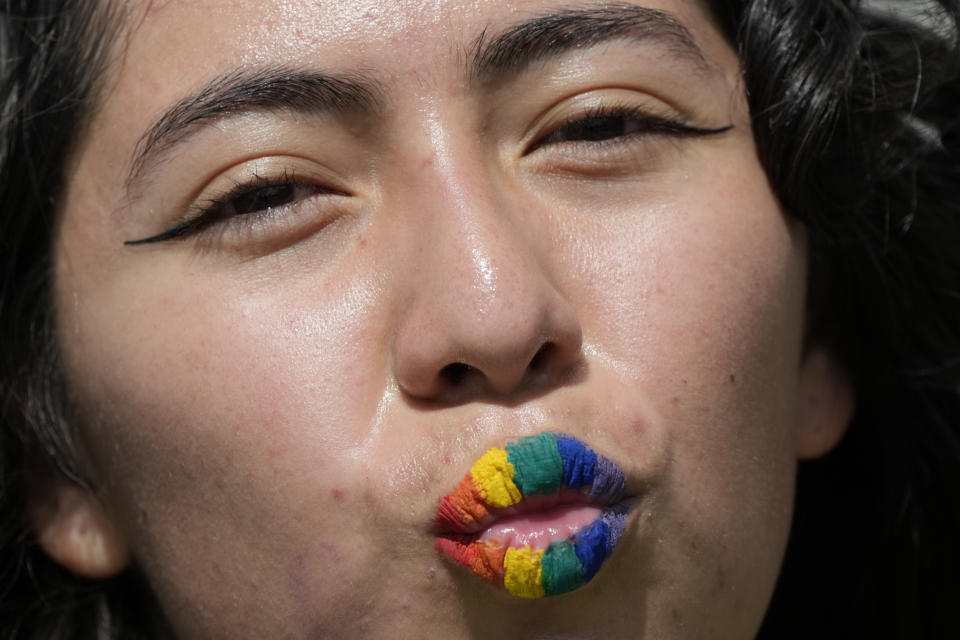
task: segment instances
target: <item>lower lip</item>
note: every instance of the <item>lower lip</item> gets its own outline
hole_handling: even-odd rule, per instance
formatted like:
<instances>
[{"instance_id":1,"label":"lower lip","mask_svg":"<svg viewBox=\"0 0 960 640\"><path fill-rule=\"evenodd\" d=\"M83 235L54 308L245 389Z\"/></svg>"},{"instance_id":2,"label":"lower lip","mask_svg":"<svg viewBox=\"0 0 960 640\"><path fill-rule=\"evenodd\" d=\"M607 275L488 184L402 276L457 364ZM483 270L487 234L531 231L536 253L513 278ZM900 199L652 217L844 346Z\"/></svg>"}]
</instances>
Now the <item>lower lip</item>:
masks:
<instances>
[{"instance_id":1,"label":"lower lip","mask_svg":"<svg viewBox=\"0 0 960 640\"><path fill-rule=\"evenodd\" d=\"M437 549L457 563L468 568L476 575L518 597L535 598L558 595L577 589L591 580L613 551L625 530L629 507L626 502L603 508L581 504L570 504L501 519L479 534L444 534L437 538Z\"/></svg>"}]
</instances>

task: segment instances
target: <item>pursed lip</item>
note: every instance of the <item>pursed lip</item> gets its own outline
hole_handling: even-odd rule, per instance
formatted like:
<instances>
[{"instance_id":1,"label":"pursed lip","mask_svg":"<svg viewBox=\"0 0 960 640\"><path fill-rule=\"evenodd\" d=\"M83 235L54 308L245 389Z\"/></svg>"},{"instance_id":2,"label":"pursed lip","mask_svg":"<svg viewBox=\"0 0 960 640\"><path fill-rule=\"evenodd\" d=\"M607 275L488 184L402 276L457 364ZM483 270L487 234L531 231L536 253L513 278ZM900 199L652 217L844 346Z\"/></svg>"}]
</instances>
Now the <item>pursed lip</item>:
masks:
<instances>
[{"instance_id":1,"label":"pursed lip","mask_svg":"<svg viewBox=\"0 0 960 640\"><path fill-rule=\"evenodd\" d=\"M504 448L493 447L477 460L455 489L442 498L434 521L438 550L458 564L468 567L477 576L520 597L541 597L570 591L588 582L612 552L623 533L632 500L624 500L626 477L618 466L577 439L560 433L546 432L509 442ZM571 533L551 542L547 549L515 548L495 539L481 540L482 533L499 521L516 515L521 521L524 514L567 513L578 505L596 507L596 519L589 523L571 528Z\"/></svg>"},{"instance_id":2,"label":"pursed lip","mask_svg":"<svg viewBox=\"0 0 960 640\"><path fill-rule=\"evenodd\" d=\"M562 434L547 432L509 442L505 448L491 448L474 464L455 489L442 498L434 523L438 531L453 533L474 533L482 530L501 517L550 508L558 504L587 503L603 506L615 504L622 499L626 488L626 478L621 469L609 459L595 452L578 439Z\"/></svg>"}]
</instances>

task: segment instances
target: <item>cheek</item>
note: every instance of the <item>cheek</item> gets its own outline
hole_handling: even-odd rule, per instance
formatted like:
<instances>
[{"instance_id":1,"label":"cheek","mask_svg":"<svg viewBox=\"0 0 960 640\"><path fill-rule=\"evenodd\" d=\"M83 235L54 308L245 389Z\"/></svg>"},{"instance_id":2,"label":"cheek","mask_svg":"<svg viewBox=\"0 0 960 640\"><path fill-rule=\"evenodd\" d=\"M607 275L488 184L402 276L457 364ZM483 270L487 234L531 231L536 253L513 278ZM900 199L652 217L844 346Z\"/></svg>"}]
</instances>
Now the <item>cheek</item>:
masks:
<instances>
[{"instance_id":1,"label":"cheek","mask_svg":"<svg viewBox=\"0 0 960 640\"><path fill-rule=\"evenodd\" d=\"M326 580L349 568L354 577L376 574L361 568L374 560L368 550L383 543L364 539L378 534L369 514L383 511L366 501L377 481L364 443L384 387L382 349L374 349L376 286L356 279L348 286L325 289L321 284L289 278L282 294L253 282L201 281L188 270L153 268L147 280L135 268L105 281L94 264L80 265L74 259L60 273L61 299L76 300L60 317L66 365L84 417L84 439L101 483L133 539L139 562L152 577L169 611L189 612L218 592L210 584L230 584L231 598L215 606L228 617L232 602L260 602L259 590L285 594L299 590L295 566L308 565ZM324 603L337 604L336 590L326 584ZM295 606L296 599L273 597L277 607ZM353 544L344 544L344 531L352 531Z\"/></svg>"},{"instance_id":2,"label":"cheek","mask_svg":"<svg viewBox=\"0 0 960 640\"><path fill-rule=\"evenodd\" d=\"M144 295L136 274L105 286L85 287L83 282L72 282L78 303L61 321L74 330L65 342L65 355L80 397L100 414L105 406L123 414L108 417L138 428L95 435L172 442L217 438L241 447L249 445L245 438L261 435L270 437L265 453L291 446L294 422L314 425L307 432L311 445L335 455L356 446L364 434L356 415L367 414L378 399L372 392L371 372L377 373L376 354L360 336L372 332L364 317L371 302L368 288L361 283L330 293L303 292L292 286L280 297L255 285L239 286L211 279L201 282L186 273L169 273L162 269L153 270L149 295ZM322 296L323 304L305 304ZM235 431L223 428L225 423L235 425Z\"/></svg>"},{"instance_id":3,"label":"cheek","mask_svg":"<svg viewBox=\"0 0 960 640\"><path fill-rule=\"evenodd\" d=\"M670 441L669 481L657 496L663 513L670 514L654 524L668 542L655 553L662 559L660 579L673 583L694 612L707 602L745 612L762 610L773 587L789 528L795 466L793 440L805 293L805 241L802 229L784 217L758 168L733 167L715 176L726 187L685 191L687 198L664 199L636 214L594 225L579 225L577 247L584 247L576 279L582 307L592 311L583 318L586 349L596 349L648 405L652 426ZM685 574L693 582L681 583Z\"/></svg>"},{"instance_id":4,"label":"cheek","mask_svg":"<svg viewBox=\"0 0 960 640\"><path fill-rule=\"evenodd\" d=\"M782 411L795 387L802 339L806 273L806 249L804 229L782 214L760 168L751 162L732 162L728 169L712 168L702 182L684 185L683 175L671 181L676 191L647 197L641 210L625 200L562 230L564 244L571 247L572 264L566 284L574 293L584 326L585 340L630 377L639 380L658 404L695 403L704 410L726 416L732 408L748 425L757 421L751 412Z\"/></svg>"}]
</instances>

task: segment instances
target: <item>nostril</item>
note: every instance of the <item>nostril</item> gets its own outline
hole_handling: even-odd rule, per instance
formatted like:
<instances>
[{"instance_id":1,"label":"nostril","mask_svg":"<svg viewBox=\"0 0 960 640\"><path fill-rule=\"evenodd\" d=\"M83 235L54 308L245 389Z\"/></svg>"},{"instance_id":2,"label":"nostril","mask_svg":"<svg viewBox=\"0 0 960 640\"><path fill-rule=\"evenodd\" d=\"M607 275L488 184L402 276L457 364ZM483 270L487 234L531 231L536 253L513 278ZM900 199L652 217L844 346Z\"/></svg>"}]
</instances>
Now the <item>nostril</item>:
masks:
<instances>
[{"instance_id":1,"label":"nostril","mask_svg":"<svg viewBox=\"0 0 960 640\"><path fill-rule=\"evenodd\" d=\"M555 348L553 344L546 341L534 355L528 365L528 370L535 371L543 367L551 359L551 354Z\"/></svg>"},{"instance_id":2,"label":"nostril","mask_svg":"<svg viewBox=\"0 0 960 640\"><path fill-rule=\"evenodd\" d=\"M450 384L456 386L461 384L473 367L464 363L457 362L446 365L440 370L440 377L445 380Z\"/></svg>"}]
</instances>

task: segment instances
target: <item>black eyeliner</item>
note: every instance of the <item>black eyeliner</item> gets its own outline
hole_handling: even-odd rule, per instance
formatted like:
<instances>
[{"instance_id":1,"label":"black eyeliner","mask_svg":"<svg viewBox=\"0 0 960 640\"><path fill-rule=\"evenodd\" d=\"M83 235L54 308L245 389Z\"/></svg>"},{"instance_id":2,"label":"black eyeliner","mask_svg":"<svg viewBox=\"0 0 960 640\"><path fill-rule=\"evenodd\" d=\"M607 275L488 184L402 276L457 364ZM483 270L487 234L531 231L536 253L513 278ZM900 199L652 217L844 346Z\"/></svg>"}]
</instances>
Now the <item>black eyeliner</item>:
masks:
<instances>
[{"instance_id":1,"label":"black eyeliner","mask_svg":"<svg viewBox=\"0 0 960 640\"><path fill-rule=\"evenodd\" d=\"M203 226L208 216L204 213L194 218L185 221L168 230L156 235L140 239L123 241L125 246L132 246L161 242L174 239L185 236Z\"/></svg>"},{"instance_id":2,"label":"black eyeliner","mask_svg":"<svg viewBox=\"0 0 960 640\"><path fill-rule=\"evenodd\" d=\"M252 180L245 183L238 183L225 195L214 199L196 216L180 223L170 229L155 235L140 239L123 241L125 246L132 246L162 242L188 236L190 234L217 221L217 210L229 203L235 198L262 188L281 185L293 185L295 181L295 173L285 171L277 178L265 178L254 172Z\"/></svg>"},{"instance_id":3,"label":"black eyeliner","mask_svg":"<svg viewBox=\"0 0 960 640\"><path fill-rule=\"evenodd\" d=\"M707 128L692 126L679 121L652 115L642 110L629 106L598 106L590 110L581 116L561 124L547 135L532 144L525 153L531 153L548 144L554 144L566 142L576 143L581 142L603 142L606 140L591 141L575 140L550 142L550 138L567 127L571 127L587 120L606 118L632 118L639 122L643 123L644 130L630 133L619 137L628 137L639 134L664 134L681 137L688 136L705 136L721 134L734 128L732 124L716 128Z\"/></svg>"}]
</instances>

